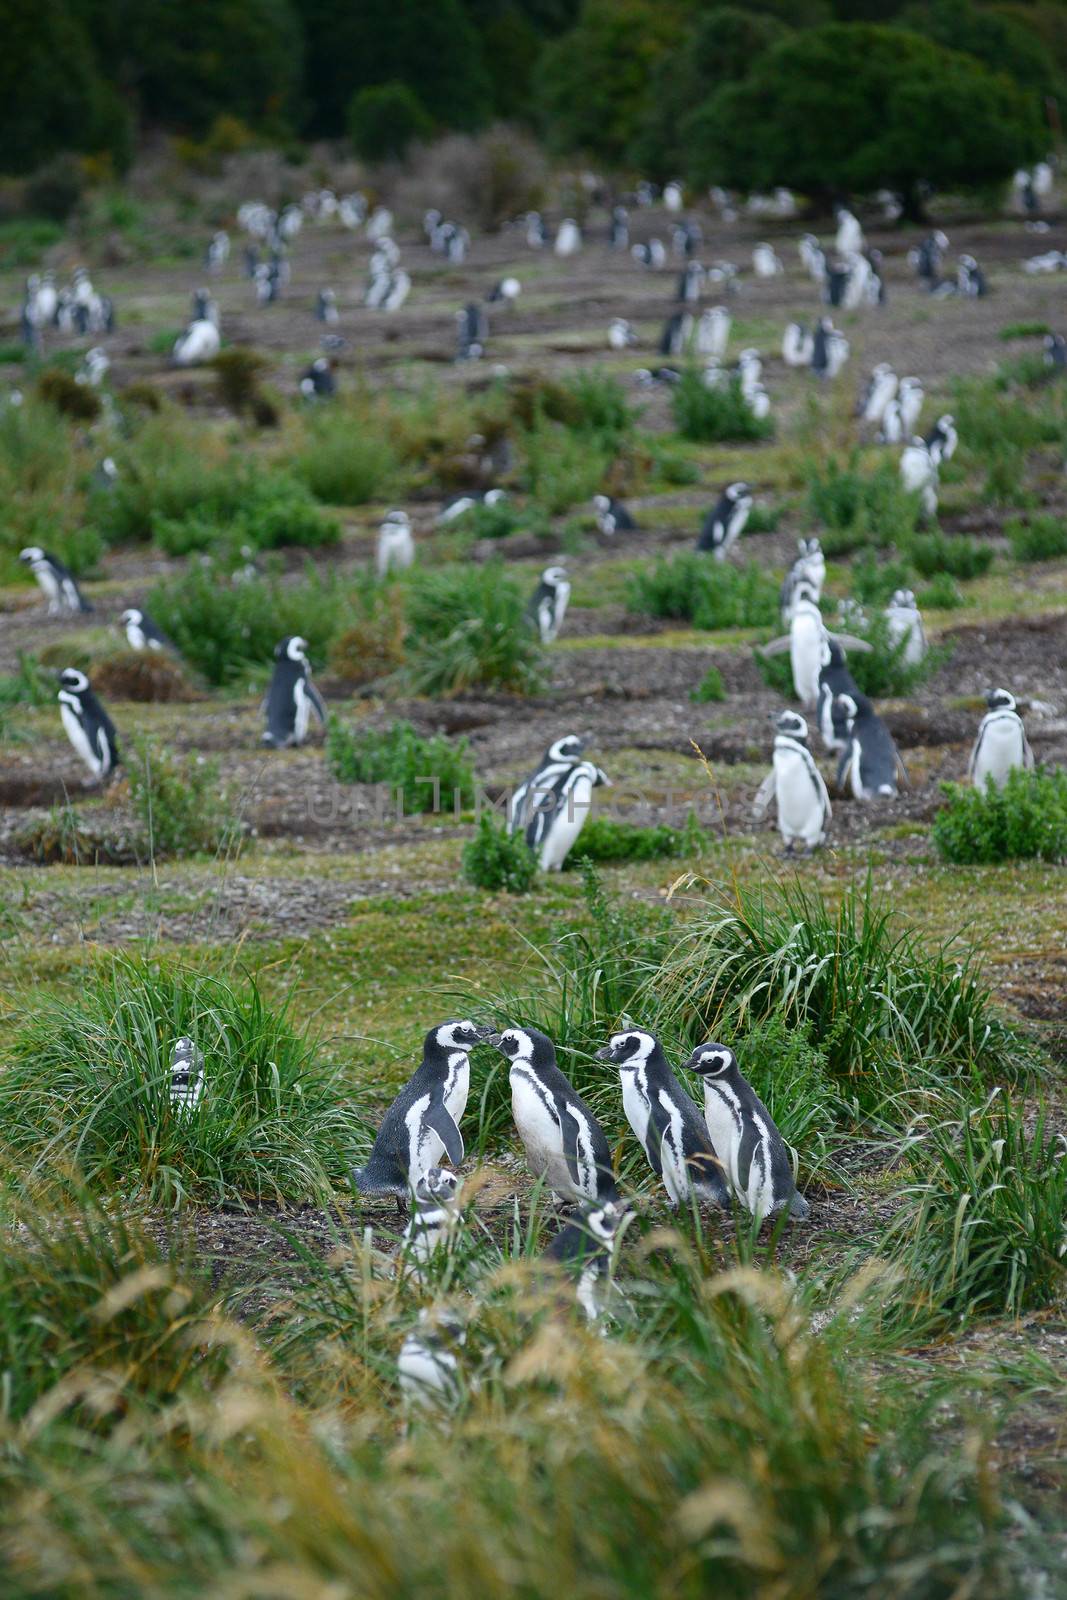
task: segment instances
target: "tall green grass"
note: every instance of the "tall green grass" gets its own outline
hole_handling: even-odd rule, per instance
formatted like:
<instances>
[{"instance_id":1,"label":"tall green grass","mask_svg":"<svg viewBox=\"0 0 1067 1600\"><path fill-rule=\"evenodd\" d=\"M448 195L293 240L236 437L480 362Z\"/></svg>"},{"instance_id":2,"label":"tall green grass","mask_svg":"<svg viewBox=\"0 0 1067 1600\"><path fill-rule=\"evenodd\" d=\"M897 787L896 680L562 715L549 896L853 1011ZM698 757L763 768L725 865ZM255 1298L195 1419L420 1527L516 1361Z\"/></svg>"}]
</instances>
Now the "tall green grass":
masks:
<instances>
[{"instance_id":1,"label":"tall green grass","mask_svg":"<svg viewBox=\"0 0 1067 1600\"><path fill-rule=\"evenodd\" d=\"M701 372L690 369L683 373L681 379L670 391L671 408L676 428L681 437L690 441L709 443L754 441L770 437L775 429L771 418L757 418L745 399L739 380L733 379L724 386L707 386Z\"/></svg>"},{"instance_id":2,"label":"tall green grass","mask_svg":"<svg viewBox=\"0 0 1067 1600\"><path fill-rule=\"evenodd\" d=\"M446 815L474 804L474 773L465 739L455 744L443 735L420 736L410 722L397 721L387 730L351 729L335 720L328 729L326 755L331 772L343 783L385 784L402 801L406 814L443 811Z\"/></svg>"},{"instance_id":3,"label":"tall green grass","mask_svg":"<svg viewBox=\"0 0 1067 1600\"><path fill-rule=\"evenodd\" d=\"M627 576L627 607L631 612L693 623L694 627L711 630L738 627L767 627L778 617L778 587L774 580L754 562L740 568L720 562L701 552L687 551L661 558Z\"/></svg>"},{"instance_id":4,"label":"tall green grass","mask_svg":"<svg viewBox=\"0 0 1067 1600\"><path fill-rule=\"evenodd\" d=\"M545 653L526 617L527 596L501 562L494 561L479 567L464 566L446 567L417 574L411 582L406 608L405 660L397 679L409 692L422 695L452 695L482 688L529 693L543 684Z\"/></svg>"}]
</instances>

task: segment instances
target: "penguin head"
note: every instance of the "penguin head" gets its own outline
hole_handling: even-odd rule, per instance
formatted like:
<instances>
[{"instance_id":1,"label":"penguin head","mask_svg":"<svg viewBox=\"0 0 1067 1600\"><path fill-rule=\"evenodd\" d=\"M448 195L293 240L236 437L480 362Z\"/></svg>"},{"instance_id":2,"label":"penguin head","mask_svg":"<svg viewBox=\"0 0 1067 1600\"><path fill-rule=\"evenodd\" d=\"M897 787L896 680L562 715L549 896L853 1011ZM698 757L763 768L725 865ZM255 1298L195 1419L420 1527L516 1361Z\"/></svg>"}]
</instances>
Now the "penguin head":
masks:
<instances>
[{"instance_id":1,"label":"penguin head","mask_svg":"<svg viewBox=\"0 0 1067 1600\"><path fill-rule=\"evenodd\" d=\"M794 610L802 604L814 607L817 612L819 608L817 594L811 583L802 578L797 584L794 593L793 600Z\"/></svg>"},{"instance_id":2,"label":"penguin head","mask_svg":"<svg viewBox=\"0 0 1067 1600\"><path fill-rule=\"evenodd\" d=\"M68 668L60 671L59 678L61 692L80 696L88 692L90 686L88 677L78 669Z\"/></svg>"},{"instance_id":3,"label":"penguin head","mask_svg":"<svg viewBox=\"0 0 1067 1600\"><path fill-rule=\"evenodd\" d=\"M143 614L140 610L133 608L129 608L121 614L120 621L123 626L133 625L137 626L141 625L143 618Z\"/></svg>"},{"instance_id":4,"label":"penguin head","mask_svg":"<svg viewBox=\"0 0 1067 1600\"><path fill-rule=\"evenodd\" d=\"M631 1030L613 1035L608 1044L596 1052L596 1058L613 1064L619 1067L636 1067L644 1063L658 1047L658 1042L654 1036L641 1030Z\"/></svg>"},{"instance_id":5,"label":"penguin head","mask_svg":"<svg viewBox=\"0 0 1067 1600\"><path fill-rule=\"evenodd\" d=\"M307 665L307 641L300 636L289 636L276 647L275 654L276 658L280 660L286 659L292 662Z\"/></svg>"},{"instance_id":6,"label":"penguin head","mask_svg":"<svg viewBox=\"0 0 1067 1600\"><path fill-rule=\"evenodd\" d=\"M845 663L845 653L840 643L835 639L828 637L822 643L821 661L823 667L842 668Z\"/></svg>"},{"instance_id":7,"label":"penguin head","mask_svg":"<svg viewBox=\"0 0 1067 1600\"><path fill-rule=\"evenodd\" d=\"M737 1066L736 1056L728 1047L709 1041L697 1047L686 1064L689 1069L705 1079L723 1078Z\"/></svg>"},{"instance_id":8,"label":"penguin head","mask_svg":"<svg viewBox=\"0 0 1067 1600\"><path fill-rule=\"evenodd\" d=\"M460 1185L460 1180L454 1172L437 1166L432 1166L418 1182L415 1189L416 1199L423 1201L437 1200L446 1202L456 1198Z\"/></svg>"},{"instance_id":9,"label":"penguin head","mask_svg":"<svg viewBox=\"0 0 1067 1600\"><path fill-rule=\"evenodd\" d=\"M586 741L582 736L571 734L554 741L548 748L547 759L556 762L570 762L579 760L585 748Z\"/></svg>"},{"instance_id":10,"label":"penguin head","mask_svg":"<svg viewBox=\"0 0 1067 1600\"><path fill-rule=\"evenodd\" d=\"M402 510L391 510L385 516L381 526L383 531L410 527L410 520L408 514Z\"/></svg>"},{"instance_id":11,"label":"penguin head","mask_svg":"<svg viewBox=\"0 0 1067 1600\"><path fill-rule=\"evenodd\" d=\"M629 1206L624 1203L608 1201L601 1205L595 1206L582 1213L580 1220L585 1231L600 1242L607 1244L611 1243L622 1225L631 1214Z\"/></svg>"},{"instance_id":12,"label":"penguin head","mask_svg":"<svg viewBox=\"0 0 1067 1600\"><path fill-rule=\"evenodd\" d=\"M552 1042L546 1035L533 1028L510 1027L501 1032L489 1035L487 1042L493 1045L511 1062L519 1061L536 1064L555 1064L555 1051Z\"/></svg>"},{"instance_id":13,"label":"penguin head","mask_svg":"<svg viewBox=\"0 0 1067 1600\"><path fill-rule=\"evenodd\" d=\"M569 577L565 568L557 565L544 569L541 576L542 583L554 589L564 585L569 585Z\"/></svg>"},{"instance_id":14,"label":"penguin head","mask_svg":"<svg viewBox=\"0 0 1067 1600\"><path fill-rule=\"evenodd\" d=\"M498 488L494 488L485 493L483 502L486 506L491 507L506 501L507 497L506 491Z\"/></svg>"},{"instance_id":15,"label":"penguin head","mask_svg":"<svg viewBox=\"0 0 1067 1600\"><path fill-rule=\"evenodd\" d=\"M461 1315L455 1309L445 1306L423 1307L418 1313L418 1325L420 1332L429 1337L432 1341L446 1344L463 1345L466 1339L467 1330Z\"/></svg>"},{"instance_id":16,"label":"penguin head","mask_svg":"<svg viewBox=\"0 0 1067 1600\"><path fill-rule=\"evenodd\" d=\"M32 564L40 561L46 558L46 553L41 547L24 547L19 554L19 560L28 564Z\"/></svg>"},{"instance_id":17,"label":"penguin head","mask_svg":"<svg viewBox=\"0 0 1067 1600\"><path fill-rule=\"evenodd\" d=\"M787 710L775 716L775 726L779 734L799 742L806 742L809 735L807 723L803 716L793 710Z\"/></svg>"},{"instance_id":18,"label":"penguin head","mask_svg":"<svg viewBox=\"0 0 1067 1600\"><path fill-rule=\"evenodd\" d=\"M1017 704L1015 697L1007 690L996 688L987 692L985 697L986 703L990 710L1016 710Z\"/></svg>"},{"instance_id":19,"label":"penguin head","mask_svg":"<svg viewBox=\"0 0 1067 1600\"><path fill-rule=\"evenodd\" d=\"M199 1056L202 1060L202 1053L191 1037L183 1036L176 1041L172 1049L171 1061L174 1065L181 1059L193 1059Z\"/></svg>"},{"instance_id":20,"label":"penguin head","mask_svg":"<svg viewBox=\"0 0 1067 1600\"><path fill-rule=\"evenodd\" d=\"M858 698L849 694L843 694L836 697L833 706L833 714L835 718L839 717L843 719L847 727L851 728L859 712Z\"/></svg>"},{"instance_id":21,"label":"penguin head","mask_svg":"<svg viewBox=\"0 0 1067 1600\"><path fill-rule=\"evenodd\" d=\"M598 494L593 497L593 504L595 509L599 512L606 514L611 509L611 501L608 495Z\"/></svg>"},{"instance_id":22,"label":"penguin head","mask_svg":"<svg viewBox=\"0 0 1067 1600\"><path fill-rule=\"evenodd\" d=\"M726 498L735 504L751 495L751 488L746 482L740 481L729 485L724 492Z\"/></svg>"},{"instance_id":23,"label":"penguin head","mask_svg":"<svg viewBox=\"0 0 1067 1600\"><path fill-rule=\"evenodd\" d=\"M468 1052L479 1043L490 1039L493 1030L476 1024L469 1020L460 1020L439 1025L430 1031L425 1042L428 1047L435 1046L443 1050Z\"/></svg>"}]
</instances>

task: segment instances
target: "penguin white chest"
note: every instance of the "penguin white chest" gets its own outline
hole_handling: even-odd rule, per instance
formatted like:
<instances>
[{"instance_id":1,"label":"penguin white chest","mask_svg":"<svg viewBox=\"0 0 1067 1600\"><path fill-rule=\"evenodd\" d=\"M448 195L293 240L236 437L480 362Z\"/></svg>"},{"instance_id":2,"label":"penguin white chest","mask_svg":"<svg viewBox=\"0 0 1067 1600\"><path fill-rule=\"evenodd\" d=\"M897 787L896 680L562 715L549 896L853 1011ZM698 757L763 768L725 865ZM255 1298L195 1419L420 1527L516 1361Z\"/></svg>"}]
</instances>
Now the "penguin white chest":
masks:
<instances>
[{"instance_id":1,"label":"penguin white chest","mask_svg":"<svg viewBox=\"0 0 1067 1600\"><path fill-rule=\"evenodd\" d=\"M983 734L974 769L975 786L983 787L990 776L997 787L1003 787L1012 769L1024 765L1024 739L1022 725L1016 716L997 717L988 724Z\"/></svg>"},{"instance_id":2,"label":"penguin white chest","mask_svg":"<svg viewBox=\"0 0 1067 1600\"><path fill-rule=\"evenodd\" d=\"M91 746L87 731L78 713L66 703L60 703L61 718L70 743L78 755L90 769L94 776L100 776L102 766L100 758Z\"/></svg>"},{"instance_id":3,"label":"penguin white chest","mask_svg":"<svg viewBox=\"0 0 1067 1600\"><path fill-rule=\"evenodd\" d=\"M590 813L593 784L590 778L583 774L578 776L562 798L560 806L550 821L540 855L540 866L543 871L559 870L580 834Z\"/></svg>"},{"instance_id":4,"label":"penguin white chest","mask_svg":"<svg viewBox=\"0 0 1067 1600\"><path fill-rule=\"evenodd\" d=\"M402 1394L409 1404L428 1407L446 1403L456 1395L458 1384L458 1363L456 1357L450 1352L431 1345L416 1335L411 1335L404 1342L398 1358L398 1378Z\"/></svg>"},{"instance_id":5,"label":"penguin white chest","mask_svg":"<svg viewBox=\"0 0 1067 1600\"><path fill-rule=\"evenodd\" d=\"M824 822L822 798L800 751L776 748L773 759L777 808L780 832L787 844L799 838L810 848L823 840Z\"/></svg>"},{"instance_id":6,"label":"penguin white chest","mask_svg":"<svg viewBox=\"0 0 1067 1600\"><path fill-rule=\"evenodd\" d=\"M620 1073L622 1095L624 1110L631 1128L635 1136L647 1153L649 1146L648 1132L651 1108L637 1071L629 1070Z\"/></svg>"},{"instance_id":7,"label":"penguin white chest","mask_svg":"<svg viewBox=\"0 0 1067 1600\"><path fill-rule=\"evenodd\" d=\"M49 614L53 613L60 605L60 589L56 576L50 567L42 564L33 568L34 574L38 583L48 602Z\"/></svg>"},{"instance_id":8,"label":"penguin white chest","mask_svg":"<svg viewBox=\"0 0 1067 1600\"><path fill-rule=\"evenodd\" d=\"M790 634L790 654L795 693L805 706L812 706L817 700L822 657L823 629L818 619L805 613L794 613Z\"/></svg>"},{"instance_id":9,"label":"penguin white chest","mask_svg":"<svg viewBox=\"0 0 1067 1600\"><path fill-rule=\"evenodd\" d=\"M571 1198L576 1192L563 1151L563 1136L561 1126L549 1097L532 1072L521 1064L512 1064L510 1072L513 1117L523 1143L529 1168L534 1177L543 1177L555 1195L561 1198Z\"/></svg>"},{"instance_id":10,"label":"penguin white chest","mask_svg":"<svg viewBox=\"0 0 1067 1600\"><path fill-rule=\"evenodd\" d=\"M302 743L306 737L311 709L311 702L306 690L304 678L298 678L294 686L294 739L297 744Z\"/></svg>"},{"instance_id":11,"label":"penguin white chest","mask_svg":"<svg viewBox=\"0 0 1067 1600\"><path fill-rule=\"evenodd\" d=\"M430 1104L430 1095L419 1096L405 1114L405 1125L408 1137L408 1184L413 1188L432 1166L437 1165L445 1152L443 1142L437 1132L426 1123L425 1116Z\"/></svg>"},{"instance_id":12,"label":"penguin white chest","mask_svg":"<svg viewBox=\"0 0 1067 1600\"><path fill-rule=\"evenodd\" d=\"M470 1075L469 1059L465 1053L457 1052L457 1059L450 1062L443 1093L445 1107L458 1127L465 1112L469 1093Z\"/></svg>"}]
</instances>

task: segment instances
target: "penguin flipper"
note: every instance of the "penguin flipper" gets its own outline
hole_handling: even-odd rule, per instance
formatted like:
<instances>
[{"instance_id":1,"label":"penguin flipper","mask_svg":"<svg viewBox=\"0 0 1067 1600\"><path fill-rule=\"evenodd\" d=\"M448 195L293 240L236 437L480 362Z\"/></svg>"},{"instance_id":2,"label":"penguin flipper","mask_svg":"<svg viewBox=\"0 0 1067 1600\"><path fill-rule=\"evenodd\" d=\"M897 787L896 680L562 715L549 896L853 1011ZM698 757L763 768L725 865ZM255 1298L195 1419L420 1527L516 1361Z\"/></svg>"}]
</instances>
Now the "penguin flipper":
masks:
<instances>
[{"instance_id":1,"label":"penguin flipper","mask_svg":"<svg viewBox=\"0 0 1067 1600\"><path fill-rule=\"evenodd\" d=\"M896 766L905 787L911 788L910 779L908 773L899 751L894 745L894 753Z\"/></svg>"},{"instance_id":2,"label":"penguin flipper","mask_svg":"<svg viewBox=\"0 0 1067 1600\"><path fill-rule=\"evenodd\" d=\"M852 748L852 743L849 739L839 759L835 780L835 786L839 794L844 792L844 780L851 760Z\"/></svg>"},{"instance_id":3,"label":"penguin flipper","mask_svg":"<svg viewBox=\"0 0 1067 1600\"><path fill-rule=\"evenodd\" d=\"M783 653L791 647L791 635L785 635L769 642L765 645L757 647L757 653L765 657L775 656Z\"/></svg>"},{"instance_id":4,"label":"penguin flipper","mask_svg":"<svg viewBox=\"0 0 1067 1600\"><path fill-rule=\"evenodd\" d=\"M321 725L325 727L327 720L327 713L325 704L319 691L311 681L307 680L305 684L305 689L312 708L317 716Z\"/></svg>"},{"instance_id":5,"label":"penguin flipper","mask_svg":"<svg viewBox=\"0 0 1067 1600\"><path fill-rule=\"evenodd\" d=\"M425 1113L425 1122L441 1139L449 1160L453 1166L457 1166L462 1162L464 1153L464 1142L459 1127L443 1102L432 1102Z\"/></svg>"},{"instance_id":6,"label":"penguin flipper","mask_svg":"<svg viewBox=\"0 0 1067 1600\"><path fill-rule=\"evenodd\" d=\"M649 1116L646 1131L646 1153L651 1166L656 1176L662 1179L663 1175L662 1156L662 1145L663 1139L670 1125L670 1117L657 1099L651 1102L646 1098L645 1102L649 1110Z\"/></svg>"},{"instance_id":7,"label":"penguin flipper","mask_svg":"<svg viewBox=\"0 0 1067 1600\"><path fill-rule=\"evenodd\" d=\"M828 636L843 648L864 653L869 653L873 651L873 647L870 642L847 634L839 633L832 633Z\"/></svg>"},{"instance_id":8,"label":"penguin flipper","mask_svg":"<svg viewBox=\"0 0 1067 1600\"><path fill-rule=\"evenodd\" d=\"M759 819L764 816L773 797L775 788L775 775L773 768L762 782L753 801L752 810L754 816Z\"/></svg>"}]
</instances>

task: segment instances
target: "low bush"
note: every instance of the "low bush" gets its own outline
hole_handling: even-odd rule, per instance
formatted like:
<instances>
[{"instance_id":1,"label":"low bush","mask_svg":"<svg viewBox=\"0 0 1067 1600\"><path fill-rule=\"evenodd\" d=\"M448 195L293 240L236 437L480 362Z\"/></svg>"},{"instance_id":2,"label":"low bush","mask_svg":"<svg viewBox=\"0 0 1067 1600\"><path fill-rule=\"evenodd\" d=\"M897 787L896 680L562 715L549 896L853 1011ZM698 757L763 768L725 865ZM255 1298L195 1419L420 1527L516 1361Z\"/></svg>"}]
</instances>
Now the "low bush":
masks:
<instances>
[{"instance_id":1,"label":"low bush","mask_svg":"<svg viewBox=\"0 0 1067 1600\"><path fill-rule=\"evenodd\" d=\"M681 829L664 825L642 826L617 822L605 817L590 817L583 828L579 839L564 866L568 869L578 868L583 860L598 864L685 857L702 854L708 843L708 836L700 826L694 814L690 813Z\"/></svg>"},{"instance_id":2,"label":"low bush","mask_svg":"<svg viewBox=\"0 0 1067 1600\"><path fill-rule=\"evenodd\" d=\"M52 704L58 691L54 675L43 668L34 655L19 650L17 671L13 673L0 675L0 710L18 706L38 706Z\"/></svg>"},{"instance_id":3,"label":"low bush","mask_svg":"<svg viewBox=\"0 0 1067 1600\"><path fill-rule=\"evenodd\" d=\"M337 543L342 532L338 520L324 513L301 480L283 472L250 475L231 487L237 499L236 511L220 502L190 509L176 518L151 513L152 541L168 554L180 555L201 551L216 552L227 546L267 550L287 546L316 547Z\"/></svg>"},{"instance_id":4,"label":"low bush","mask_svg":"<svg viewBox=\"0 0 1067 1600\"><path fill-rule=\"evenodd\" d=\"M992 565L995 553L990 545L959 536L947 536L936 534L916 534L906 545L907 558L923 577L933 578L943 575L966 581L984 575Z\"/></svg>"},{"instance_id":5,"label":"low bush","mask_svg":"<svg viewBox=\"0 0 1067 1600\"><path fill-rule=\"evenodd\" d=\"M708 443L754 441L771 437L774 430L771 418L757 418L744 397L739 380L731 380L727 385L708 387L699 371L687 370L669 392L675 427L681 436L690 441Z\"/></svg>"},{"instance_id":6,"label":"low bush","mask_svg":"<svg viewBox=\"0 0 1067 1600\"><path fill-rule=\"evenodd\" d=\"M984 789L954 784L943 785L948 802L934 817L933 838L941 857L956 864L985 864L1014 859L1039 859L1058 862L1067 859L1067 772L1039 768L1030 772L1019 768L1010 773L1004 787L998 789L990 778Z\"/></svg>"},{"instance_id":7,"label":"low bush","mask_svg":"<svg viewBox=\"0 0 1067 1600\"><path fill-rule=\"evenodd\" d=\"M168 962L119 958L89 970L73 999L38 1001L15 1035L0 1083L0 1143L18 1156L66 1161L92 1187L117 1186L150 1202L171 1206L186 1198L215 1205L323 1199L365 1143L365 1128L334 1068L325 1065L307 1038L294 1030L284 1010L271 1010L253 979L237 982L190 972ZM190 1036L204 1053L205 1088L198 1106L177 1112L170 1101L170 1055L176 1039Z\"/></svg>"},{"instance_id":8,"label":"low bush","mask_svg":"<svg viewBox=\"0 0 1067 1600\"><path fill-rule=\"evenodd\" d=\"M27 822L15 834L15 844L21 854L38 865L99 866L132 865L142 858L141 842L134 833L111 820L95 815L91 819L84 817L69 805L55 805L43 816Z\"/></svg>"},{"instance_id":9,"label":"low bush","mask_svg":"<svg viewBox=\"0 0 1067 1600\"><path fill-rule=\"evenodd\" d=\"M268 364L265 357L254 349L240 346L222 350L214 359L212 364L220 399L227 408L238 415L250 410L259 395L260 382Z\"/></svg>"},{"instance_id":10,"label":"low bush","mask_svg":"<svg viewBox=\"0 0 1067 1600\"><path fill-rule=\"evenodd\" d=\"M187 680L181 664L170 654L162 651L129 649L96 658L92 662L92 677L94 688L105 700L130 701L141 703L187 702L198 698Z\"/></svg>"},{"instance_id":11,"label":"low bush","mask_svg":"<svg viewBox=\"0 0 1067 1600\"><path fill-rule=\"evenodd\" d=\"M233 814L230 796L220 788L218 763L195 757L179 759L142 738L134 740L124 768L128 780L133 811L142 833L146 855L151 859L223 852L233 848L240 836L240 825Z\"/></svg>"},{"instance_id":12,"label":"low bush","mask_svg":"<svg viewBox=\"0 0 1067 1600\"><path fill-rule=\"evenodd\" d=\"M1047 322L1040 321L1021 321L1006 325L999 330L998 338L1005 342L1020 338L1043 337L1053 331Z\"/></svg>"},{"instance_id":13,"label":"low bush","mask_svg":"<svg viewBox=\"0 0 1067 1600\"><path fill-rule=\"evenodd\" d=\"M778 586L763 568L752 562L742 568L718 562L703 552L687 551L657 559L653 565L635 571L627 579L627 608L634 613L690 622L696 628L713 630L740 627L766 627L778 617Z\"/></svg>"},{"instance_id":14,"label":"low bush","mask_svg":"<svg viewBox=\"0 0 1067 1600\"><path fill-rule=\"evenodd\" d=\"M405 589L398 583L385 583L356 590L351 597L353 620L337 634L330 647L328 662L331 671L352 684L374 681L397 669L403 663L406 626L405 613Z\"/></svg>"},{"instance_id":15,"label":"low bush","mask_svg":"<svg viewBox=\"0 0 1067 1600\"><path fill-rule=\"evenodd\" d=\"M502 823L498 825L488 813L483 813L479 820L474 838L464 846L462 857L463 875L467 881L477 887L490 891L503 890L513 894L525 893L534 885L538 870L537 859L521 832L509 835Z\"/></svg>"},{"instance_id":16,"label":"low bush","mask_svg":"<svg viewBox=\"0 0 1067 1600\"><path fill-rule=\"evenodd\" d=\"M335 407L318 411L308 420L305 443L291 460L292 471L304 482L318 501L331 505L353 506L384 498L395 485L399 464L397 449L385 427L375 424L373 417L353 408Z\"/></svg>"},{"instance_id":17,"label":"low bush","mask_svg":"<svg viewBox=\"0 0 1067 1600\"><path fill-rule=\"evenodd\" d=\"M917 591L917 602L921 610L956 609L966 603L955 579L949 573L939 573Z\"/></svg>"},{"instance_id":18,"label":"low bush","mask_svg":"<svg viewBox=\"0 0 1067 1600\"><path fill-rule=\"evenodd\" d=\"M996 1089L982 1105L968 1108L957 1118L919 1123L905 1151L917 1173L888 1229L881 1251L902 1271L902 1282L894 1306L894 1320L914 1336L965 1323L978 1316L1017 1317L1056 1302L1067 1287L1067 1144L1043 1110L1032 1123L1024 1108Z\"/></svg>"},{"instance_id":19,"label":"low bush","mask_svg":"<svg viewBox=\"0 0 1067 1600\"><path fill-rule=\"evenodd\" d=\"M874 611L865 621L850 617L846 631L866 640L871 646L870 652L852 651L848 657L849 668L860 690L873 699L906 696L920 683L926 681L949 657L952 646L928 646L920 661L909 662L905 659L908 643L907 637L891 640L888 620L883 611Z\"/></svg>"},{"instance_id":20,"label":"low bush","mask_svg":"<svg viewBox=\"0 0 1067 1600\"><path fill-rule=\"evenodd\" d=\"M1041 397L1030 395L1024 400L1007 388L1004 377L960 377L953 382L951 407L959 434L959 455L965 467L982 468L998 450L1006 448L1024 453L1043 444L1057 442L1062 436L1063 423L1054 396L1042 404Z\"/></svg>"},{"instance_id":21,"label":"low bush","mask_svg":"<svg viewBox=\"0 0 1067 1600\"><path fill-rule=\"evenodd\" d=\"M912 569L908 561L900 560L879 562L875 551L866 548L858 554L849 571L849 580L852 598L865 605L885 605L896 590L912 588L914 580Z\"/></svg>"},{"instance_id":22,"label":"low bush","mask_svg":"<svg viewBox=\"0 0 1067 1600\"><path fill-rule=\"evenodd\" d=\"M700 682L690 693L690 699L696 703L724 703L728 697L726 688L721 672L713 664L707 670Z\"/></svg>"},{"instance_id":23,"label":"low bush","mask_svg":"<svg viewBox=\"0 0 1067 1600\"><path fill-rule=\"evenodd\" d=\"M37 393L42 400L51 405L63 416L79 422L90 423L97 421L101 414L102 404L99 394L91 385L79 382L68 372L57 366L50 366L42 372L37 381Z\"/></svg>"},{"instance_id":24,"label":"low bush","mask_svg":"<svg viewBox=\"0 0 1067 1600\"><path fill-rule=\"evenodd\" d=\"M858 457L853 456L846 467L841 467L834 458L829 459L824 469L815 468L809 475L806 507L808 515L822 523L826 531L821 542L827 556L845 555L865 547L884 548L894 544L900 552L909 546L921 514L919 497L903 490L895 461L885 461L867 476L858 469Z\"/></svg>"},{"instance_id":25,"label":"low bush","mask_svg":"<svg viewBox=\"0 0 1067 1600\"><path fill-rule=\"evenodd\" d=\"M526 616L526 597L513 576L497 561L480 566L447 567L417 574L410 587L407 606L408 631L405 642L405 662L397 677L409 692L424 695L452 695L478 688L529 693L541 686L544 674L544 651Z\"/></svg>"},{"instance_id":26,"label":"low bush","mask_svg":"<svg viewBox=\"0 0 1067 1600\"><path fill-rule=\"evenodd\" d=\"M63 239L63 228L56 222L43 219L10 218L0 221L0 269L7 271L23 267L39 268L42 254Z\"/></svg>"},{"instance_id":27,"label":"low bush","mask_svg":"<svg viewBox=\"0 0 1067 1600\"><path fill-rule=\"evenodd\" d=\"M520 447L524 461L525 487L547 514L557 515L576 505L586 505L610 478L617 442L614 436L577 430L540 418L521 435Z\"/></svg>"},{"instance_id":28,"label":"low bush","mask_svg":"<svg viewBox=\"0 0 1067 1600\"><path fill-rule=\"evenodd\" d=\"M421 736L409 721L397 721L386 731L348 728L334 720L327 732L326 757L330 770L340 782L386 785L402 802L405 813L458 812L474 803L474 772L468 756L467 740L452 742L443 735Z\"/></svg>"},{"instance_id":29,"label":"low bush","mask_svg":"<svg viewBox=\"0 0 1067 1600\"><path fill-rule=\"evenodd\" d=\"M1052 514L1031 516L1026 522L1016 517L1006 524L1005 533L1010 540L1013 556L1017 561L1032 562L1056 559L1067 554L1067 521Z\"/></svg>"},{"instance_id":30,"label":"low bush","mask_svg":"<svg viewBox=\"0 0 1067 1600\"><path fill-rule=\"evenodd\" d=\"M633 427L634 414L623 385L615 376L595 368L582 369L567 376L561 385L571 402L572 416L559 418L580 431L590 432L602 437L621 437Z\"/></svg>"}]
</instances>

